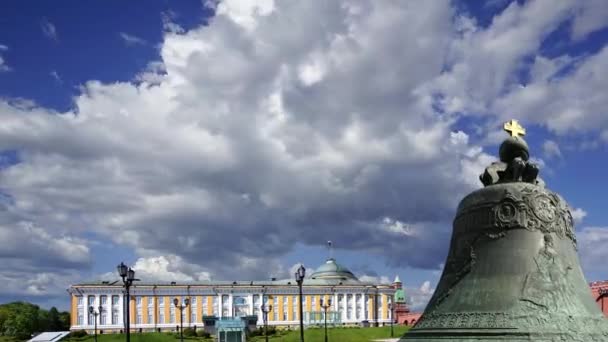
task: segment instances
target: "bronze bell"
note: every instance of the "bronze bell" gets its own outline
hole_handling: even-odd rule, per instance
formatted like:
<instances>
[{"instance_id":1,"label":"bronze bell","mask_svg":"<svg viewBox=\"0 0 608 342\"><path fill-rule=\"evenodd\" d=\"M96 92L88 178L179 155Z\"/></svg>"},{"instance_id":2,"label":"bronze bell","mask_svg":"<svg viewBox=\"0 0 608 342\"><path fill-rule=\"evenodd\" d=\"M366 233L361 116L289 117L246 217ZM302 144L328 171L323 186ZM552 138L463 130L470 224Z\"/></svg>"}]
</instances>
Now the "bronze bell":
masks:
<instances>
[{"instance_id":1,"label":"bronze bell","mask_svg":"<svg viewBox=\"0 0 608 342\"><path fill-rule=\"evenodd\" d=\"M572 216L567 203L557 194L545 188L543 182L538 177L538 167L529 161L528 145L518 135L526 132L514 120L504 126L512 134L500 148L500 162L493 163L480 178L485 187L470 194L461 201L454 222L450 248L443 272L436 290L421 318L411 330L402 337L403 341L548 341L608 341L608 323L592 297L579 263ZM519 127L512 131L510 127Z\"/></svg>"}]
</instances>

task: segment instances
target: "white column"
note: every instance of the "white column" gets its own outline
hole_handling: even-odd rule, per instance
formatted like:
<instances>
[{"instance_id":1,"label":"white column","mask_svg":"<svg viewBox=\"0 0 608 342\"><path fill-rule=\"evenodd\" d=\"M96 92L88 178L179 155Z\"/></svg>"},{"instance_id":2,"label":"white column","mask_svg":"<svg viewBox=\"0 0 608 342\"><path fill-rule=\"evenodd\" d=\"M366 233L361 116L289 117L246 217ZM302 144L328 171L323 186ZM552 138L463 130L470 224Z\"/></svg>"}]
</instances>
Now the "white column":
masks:
<instances>
[{"instance_id":1,"label":"white column","mask_svg":"<svg viewBox=\"0 0 608 342\"><path fill-rule=\"evenodd\" d=\"M118 318L117 325L122 328L124 325L123 315L124 305L123 303L124 297L122 293L121 293L117 296L119 296L118 307Z\"/></svg>"},{"instance_id":2,"label":"white column","mask_svg":"<svg viewBox=\"0 0 608 342\"><path fill-rule=\"evenodd\" d=\"M253 315L254 304L253 303L253 294L249 294L248 296L249 306L249 310L248 314L251 315Z\"/></svg>"},{"instance_id":3,"label":"white column","mask_svg":"<svg viewBox=\"0 0 608 342\"><path fill-rule=\"evenodd\" d=\"M231 293L230 292L228 300L229 304L228 306L229 310L229 317L233 317L235 316L234 309L233 294Z\"/></svg>"},{"instance_id":4,"label":"white column","mask_svg":"<svg viewBox=\"0 0 608 342\"><path fill-rule=\"evenodd\" d=\"M343 305L342 316L342 320L344 323L347 319L347 293L343 293L343 300L342 307Z\"/></svg>"},{"instance_id":5,"label":"white column","mask_svg":"<svg viewBox=\"0 0 608 342\"><path fill-rule=\"evenodd\" d=\"M220 293L217 294L218 298L218 307L219 305L218 311L218 315L220 319L222 316L223 307L222 298L222 294Z\"/></svg>"},{"instance_id":6,"label":"white column","mask_svg":"<svg viewBox=\"0 0 608 342\"><path fill-rule=\"evenodd\" d=\"M353 293L352 296L352 302L351 306L352 314L351 319L352 317L353 321L356 321L356 304L357 306L356 297L356 293Z\"/></svg>"}]
</instances>

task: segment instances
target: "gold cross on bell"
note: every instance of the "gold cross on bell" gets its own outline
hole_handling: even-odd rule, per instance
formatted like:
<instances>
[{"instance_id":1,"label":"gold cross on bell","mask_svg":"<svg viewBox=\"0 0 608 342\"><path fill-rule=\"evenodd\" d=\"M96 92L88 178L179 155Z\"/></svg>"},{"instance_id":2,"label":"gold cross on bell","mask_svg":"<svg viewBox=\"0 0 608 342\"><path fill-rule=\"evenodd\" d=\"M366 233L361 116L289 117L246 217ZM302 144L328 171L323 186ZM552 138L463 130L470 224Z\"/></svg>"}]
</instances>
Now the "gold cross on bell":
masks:
<instances>
[{"instance_id":1,"label":"gold cross on bell","mask_svg":"<svg viewBox=\"0 0 608 342\"><path fill-rule=\"evenodd\" d=\"M521 126L517 120L512 119L504 124L503 129L511 135L511 136L516 137L521 136L525 136L526 132L525 127Z\"/></svg>"}]
</instances>

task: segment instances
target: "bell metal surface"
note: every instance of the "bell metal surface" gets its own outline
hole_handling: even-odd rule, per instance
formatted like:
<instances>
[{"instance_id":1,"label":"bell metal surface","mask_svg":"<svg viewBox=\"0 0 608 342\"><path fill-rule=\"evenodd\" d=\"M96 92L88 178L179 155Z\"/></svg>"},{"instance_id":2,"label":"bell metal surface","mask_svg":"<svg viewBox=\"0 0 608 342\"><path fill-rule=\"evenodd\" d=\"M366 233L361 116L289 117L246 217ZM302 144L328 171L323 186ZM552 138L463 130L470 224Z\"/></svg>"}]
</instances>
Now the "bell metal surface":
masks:
<instances>
[{"instance_id":1,"label":"bell metal surface","mask_svg":"<svg viewBox=\"0 0 608 342\"><path fill-rule=\"evenodd\" d=\"M444 270L436 290L420 320L401 340L409 341L608 341L608 323L592 297L579 263L572 216L567 204L559 195L544 188L543 182L537 178L539 168L528 160L528 146L516 133L505 141L500 149L500 161L489 166L480 178L485 187L470 194L461 201L454 220L451 244ZM519 125L512 121L510 125Z\"/></svg>"}]
</instances>

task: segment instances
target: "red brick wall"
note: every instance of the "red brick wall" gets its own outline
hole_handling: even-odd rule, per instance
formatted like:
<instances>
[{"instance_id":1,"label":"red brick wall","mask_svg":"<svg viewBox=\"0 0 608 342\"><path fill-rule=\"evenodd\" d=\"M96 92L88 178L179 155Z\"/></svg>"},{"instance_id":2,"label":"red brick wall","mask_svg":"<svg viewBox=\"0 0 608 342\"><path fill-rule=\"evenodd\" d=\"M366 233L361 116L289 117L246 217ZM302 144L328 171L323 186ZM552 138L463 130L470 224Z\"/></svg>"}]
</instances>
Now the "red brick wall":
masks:
<instances>
[{"instance_id":1,"label":"red brick wall","mask_svg":"<svg viewBox=\"0 0 608 342\"><path fill-rule=\"evenodd\" d=\"M601 310L603 311L604 315L608 316L608 281L598 281L590 283L591 292L593 297L596 301ZM603 292L607 293L602 296L602 295Z\"/></svg>"}]
</instances>

